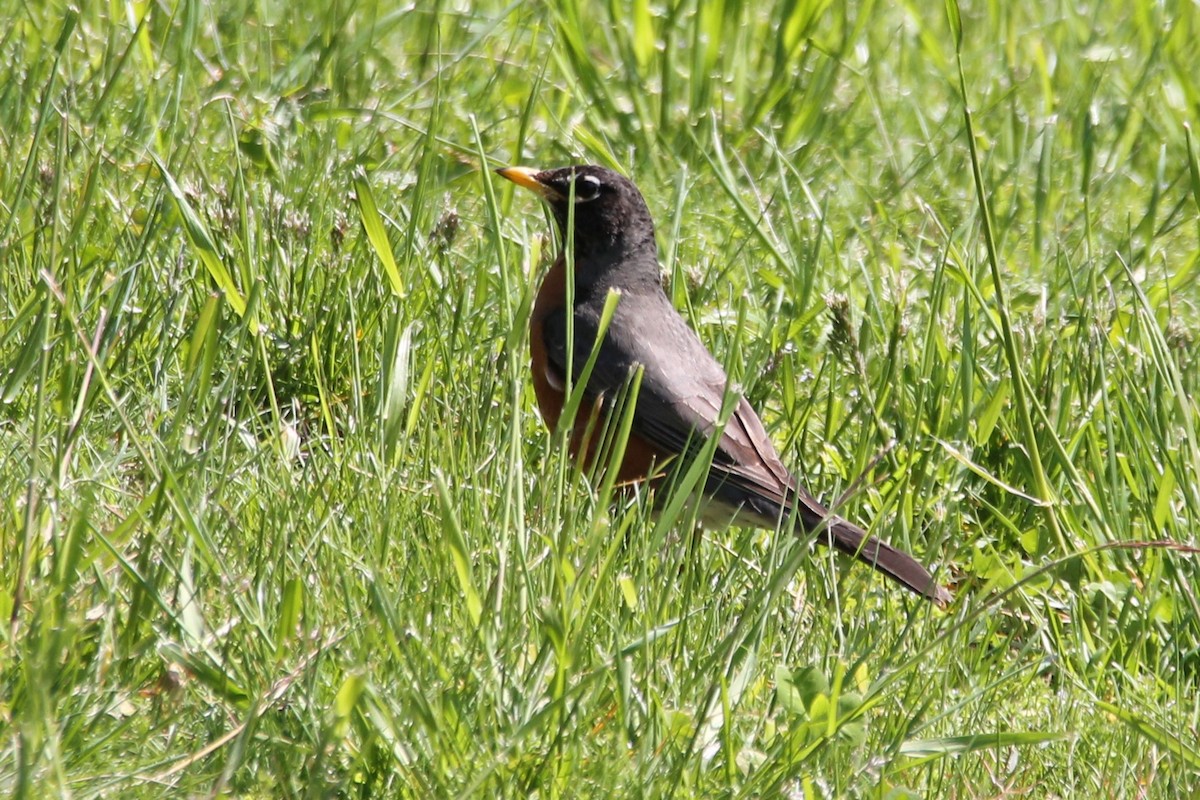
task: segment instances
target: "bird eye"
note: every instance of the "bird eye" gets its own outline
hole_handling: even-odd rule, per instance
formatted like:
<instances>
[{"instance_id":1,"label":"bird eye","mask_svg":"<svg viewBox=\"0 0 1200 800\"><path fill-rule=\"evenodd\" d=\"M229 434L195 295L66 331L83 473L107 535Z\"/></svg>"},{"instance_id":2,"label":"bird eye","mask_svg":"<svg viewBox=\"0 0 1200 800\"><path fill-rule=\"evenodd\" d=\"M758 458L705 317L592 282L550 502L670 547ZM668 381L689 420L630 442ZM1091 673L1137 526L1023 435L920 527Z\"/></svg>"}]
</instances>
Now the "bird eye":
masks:
<instances>
[{"instance_id":1,"label":"bird eye","mask_svg":"<svg viewBox=\"0 0 1200 800\"><path fill-rule=\"evenodd\" d=\"M601 182L597 177L590 175L584 175L575 180L575 198L577 202L584 202L592 200L599 196L601 188Z\"/></svg>"}]
</instances>

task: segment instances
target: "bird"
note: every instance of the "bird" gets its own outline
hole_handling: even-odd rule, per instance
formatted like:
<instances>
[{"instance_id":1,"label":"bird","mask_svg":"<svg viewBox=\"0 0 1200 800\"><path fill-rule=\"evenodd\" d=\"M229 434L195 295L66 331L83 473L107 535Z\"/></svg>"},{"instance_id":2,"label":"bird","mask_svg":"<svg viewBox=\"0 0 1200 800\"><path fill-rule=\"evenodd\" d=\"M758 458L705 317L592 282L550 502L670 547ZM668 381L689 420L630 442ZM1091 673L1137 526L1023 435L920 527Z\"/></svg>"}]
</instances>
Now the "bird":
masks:
<instances>
[{"instance_id":1,"label":"bird","mask_svg":"<svg viewBox=\"0 0 1200 800\"><path fill-rule=\"evenodd\" d=\"M631 428L615 480L621 484L659 483L707 450L713 455L701 490L705 501L701 520L773 529L792 524L798 532L815 533L817 540L866 564L913 592L944 608L954 597L919 561L827 509L787 469L750 402L736 393L723 428L719 423L731 385L724 369L670 302L661 283L653 219L643 195L630 179L606 167L581 164L543 170L511 165L495 170L500 176L536 194L548 205L560 233L561 251L541 281L530 314L529 345L533 388L542 419L553 433L562 416L571 368L571 386L579 383L597 340L601 338L583 388L584 405L574 419L568 442L572 457L590 465L598 458L595 412L607 408L610 413L627 391L633 404ZM611 291L618 293L615 309L604 331L601 319ZM573 270L573 290L568 308L568 264ZM630 388L634 373L641 370L635 395Z\"/></svg>"}]
</instances>

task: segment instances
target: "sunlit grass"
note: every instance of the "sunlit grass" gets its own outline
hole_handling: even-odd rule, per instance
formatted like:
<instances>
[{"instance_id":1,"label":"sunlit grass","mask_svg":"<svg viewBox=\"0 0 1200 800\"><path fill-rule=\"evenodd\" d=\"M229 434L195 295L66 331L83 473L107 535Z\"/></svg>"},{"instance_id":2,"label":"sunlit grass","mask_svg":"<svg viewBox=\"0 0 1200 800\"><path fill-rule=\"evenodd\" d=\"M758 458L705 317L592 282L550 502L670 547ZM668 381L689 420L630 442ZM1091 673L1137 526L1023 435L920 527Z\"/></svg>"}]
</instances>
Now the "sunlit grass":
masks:
<instances>
[{"instance_id":1,"label":"sunlit grass","mask_svg":"<svg viewBox=\"0 0 1200 800\"><path fill-rule=\"evenodd\" d=\"M946 7L820 4L525 4L410 8L340 2L300 10L246 0L217 5L26 4L2 13L0 79L0 478L8 501L0 521L0 785L16 796L928 796L1193 796L1200 771L1200 610L1195 531L1200 512L1196 280L1200 256L1200 191L1194 6L1143 2L1109 7L973 5L962 8L961 78ZM959 597L947 614L895 590L859 566L764 531L694 531L653 518L645 499L581 481L537 417L526 372L526 326L536 277L555 249L543 212L483 167L577 161L614 165L638 181L655 216L668 293L758 407L784 456L817 495L943 570Z\"/></svg>"}]
</instances>

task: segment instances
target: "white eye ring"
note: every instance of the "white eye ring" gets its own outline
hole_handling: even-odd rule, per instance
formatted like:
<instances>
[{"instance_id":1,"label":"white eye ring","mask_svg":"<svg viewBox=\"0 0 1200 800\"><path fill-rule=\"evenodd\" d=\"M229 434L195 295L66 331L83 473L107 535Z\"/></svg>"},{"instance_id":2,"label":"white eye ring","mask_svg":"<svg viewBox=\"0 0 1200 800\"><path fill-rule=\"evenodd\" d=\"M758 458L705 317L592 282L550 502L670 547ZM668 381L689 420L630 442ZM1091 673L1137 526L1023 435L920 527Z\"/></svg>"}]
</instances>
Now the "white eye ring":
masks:
<instances>
[{"instance_id":1,"label":"white eye ring","mask_svg":"<svg viewBox=\"0 0 1200 800\"><path fill-rule=\"evenodd\" d=\"M600 195L601 183L599 179L591 175L582 175L575 182L575 198L576 202L586 202L595 199Z\"/></svg>"}]
</instances>

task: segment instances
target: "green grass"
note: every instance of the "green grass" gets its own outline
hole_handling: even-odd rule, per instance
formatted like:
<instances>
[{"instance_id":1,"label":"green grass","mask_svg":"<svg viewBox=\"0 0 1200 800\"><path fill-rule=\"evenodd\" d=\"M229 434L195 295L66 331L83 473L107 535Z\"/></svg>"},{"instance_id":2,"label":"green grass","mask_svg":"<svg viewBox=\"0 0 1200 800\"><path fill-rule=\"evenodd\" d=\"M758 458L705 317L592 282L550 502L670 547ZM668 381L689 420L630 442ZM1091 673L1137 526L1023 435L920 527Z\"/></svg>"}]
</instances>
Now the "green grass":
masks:
<instances>
[{"instance_id":1,"label":"green grass","mask_svg":"<svg viewBox=\"0 0 1200 800\"><path fill-rule=\"evenodd\" d=\"M0 787L18 797L1194 797L1200 789L1200 562L1194 548L1200 513L1199 141L1200 10L1189 1L1100 5L972 3L961 8L961 81L951 12L918 4L581 3L431 4L219 2L64 4L6 5L0 23L0 620ZM579 478L537 417L526 372L526 325L534 279L555 249L540 208L481 167L578 161L615 165L638 181L655 216L670 295L760 409L780 450L816 493L889 540L946 567L960 583L956 605L942 614L849 562L766 531L704 532L654 521L643 496L616 500Z\"/></svg>"}]
</instances>

